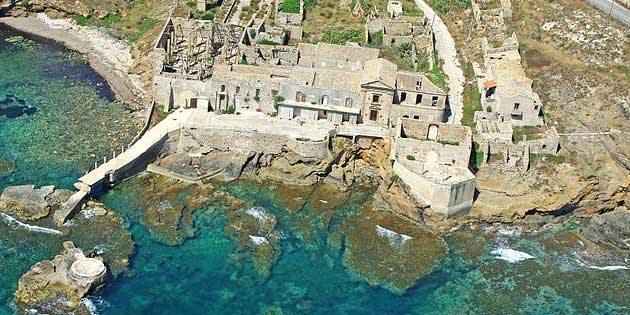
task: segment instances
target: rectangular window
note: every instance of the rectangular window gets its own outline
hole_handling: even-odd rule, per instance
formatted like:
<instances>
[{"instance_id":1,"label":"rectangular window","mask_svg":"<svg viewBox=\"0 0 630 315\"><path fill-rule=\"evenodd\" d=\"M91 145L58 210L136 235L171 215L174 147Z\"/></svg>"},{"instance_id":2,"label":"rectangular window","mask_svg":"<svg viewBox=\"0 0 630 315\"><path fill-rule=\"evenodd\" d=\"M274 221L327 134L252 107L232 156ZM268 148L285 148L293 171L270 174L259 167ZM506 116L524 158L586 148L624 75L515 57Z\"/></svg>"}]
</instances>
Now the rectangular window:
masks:
<instances>
[{"instance_id":1,"label":"rectangular window","mask_svg":"<svg viewBox=\"0 0 630 315\"><path fill-rule=\"evenodd\" d=\"M518 110L520 106L520 103L515 103L514 106L514 110Z\"/></svg>"},{"instance_id":2,"label":"rectangular window","mask_svg":"<svg viewBox=\"0 0 630 315\"><path fill-rule=\"evenodd\" d=\"M437 106L439 98L438 96L433 96L432 99L432 105L433 107Z\"/></svg>"},{"instance_id":3,"label":"rectangular window","mask_svg":"<svg viewBox=\"0 0 630 315\"><path fill-rule=\"evenodd\" d=\"M371 110L370 113L370 120L372 121L376 121L378 117L378 111L374 110Z\"/></svg>"},{"instance_id":4,"label":"rectangular window","mask_svg":"<svg viewBox=\"0 0 630 315\"><path fill-rule=\"evenodd\" d=\"M407 96L406 92L402 92L400 96L400 101L401 103L405 101Z\"/></svg>"},{"instance_id":5,"label":"rectangular window","mask_svg":"<svg viewBox=\"0 0 630 315\"><path fill-rule=\"evenodd\" d=\"M416 90L419 90L420 89L422 85L420 80L417 80L416 83Z\"/></svg>"},{"instance_id":6,"label":"rectangular window","mask_svg":"<svg viewBox=\"0 0 630 315\"><path fill-rule=\"evenodd\" d=\"M421 104L422 102L422 94L417 94L416 97L416 105Z\"/></svg>"},{"instance_id":7,"label":"rectangular window","mask_svg":"<svg viewBox=\"0 0 630 315\"><path fill-rule=\"evenodd\" d=\"M413 119L418 120L420 119L420 116L416 115L414 115Z\"/></svg>"},{"instance_id":8,"label":"rectangular window","mask_svg":"<svg viewBox=\"0 0 630 315\"><path fill-rule=\"evenodd\" d=\"M372 102L377 103L380 101L380 95L376 94L375 93L372 97Z\"/></svg>"},{"instance_id":9,"label":"rectangular window","mask_svg":"<svg viewBox=\"0 0 630 315\"><path fill-rule=\"evenodd\" d=\"M235 89L235 94L239 94L240 92L240 86L237 86Z\"/></svg>"},{"instance_id":10,"label":"rectangular window","mask_svg":"<svg viewBox=\"0 0 630 315\"><path fill-rule=\"evenodd\" d=\"M256 97L260 97L260 89L256 89L255 95Z\"/></svg>"},{"instance_id":11,"label":"rectangular window","mask_svg":"<svg viewBox=\"0 0 630 315\"><path fill-rule=\"evenodd\" d=\"M224 92L225 92L226 86L225 85L221 85L220 89L222 89L219 91Z\"/></svg>"}]
</instances>

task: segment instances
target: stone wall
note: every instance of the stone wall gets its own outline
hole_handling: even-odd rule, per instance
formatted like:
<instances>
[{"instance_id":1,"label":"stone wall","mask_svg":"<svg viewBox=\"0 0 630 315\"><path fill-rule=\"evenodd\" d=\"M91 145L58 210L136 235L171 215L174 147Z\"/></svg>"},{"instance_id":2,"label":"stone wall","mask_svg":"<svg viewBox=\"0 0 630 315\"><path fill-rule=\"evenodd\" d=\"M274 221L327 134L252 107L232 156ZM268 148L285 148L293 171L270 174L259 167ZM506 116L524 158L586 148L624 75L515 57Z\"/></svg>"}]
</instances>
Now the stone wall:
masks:
<instances>
[{"instance_id":1,"label":"stone wall","mask_svg":"<svg viewBox=\"0 0 630 315\"><path fill-rule=\"evenodd\" d=\"M393 124L397 125L399 119L406 118L423 121L425 122L440 123L444 121L445 115L445 109L437 107L416 106L398 105L393 105L392 108L391 119Z\"/></svg>"},{"instance_id":2,"label":"stone wall","mask_svg":"<svg viewBox=\"0 0 630 315\"><path fill-rule=\"evenodd\" d=\"M435 140L439 143L470 145L472 138L471 130L467 127L441 123L432 123L409 119L401 119L401 129L399 135L404 138L412 138L418 140L429 140L429 133L431 128L437 128L437 136Z\"/></svg>"},{"instance_id":3,"label":"stone wall","mask_svg":"<svg viewBox=\"0 0 630 315\"><path fill-rule=\"evenodd\" d=\"M301 156L306 159L316 160L326 158L329 154L328 145L328 139L320 141L312 141L304 139L295 139L282 136L253 132L219 129L186 129L186 134L192 135L192 139L187 140L183 145L200 145L224 151L235 151L250 152L252 151L269 154L280 154L287 150L289 150Z\"/></svg>"}]
</instances>

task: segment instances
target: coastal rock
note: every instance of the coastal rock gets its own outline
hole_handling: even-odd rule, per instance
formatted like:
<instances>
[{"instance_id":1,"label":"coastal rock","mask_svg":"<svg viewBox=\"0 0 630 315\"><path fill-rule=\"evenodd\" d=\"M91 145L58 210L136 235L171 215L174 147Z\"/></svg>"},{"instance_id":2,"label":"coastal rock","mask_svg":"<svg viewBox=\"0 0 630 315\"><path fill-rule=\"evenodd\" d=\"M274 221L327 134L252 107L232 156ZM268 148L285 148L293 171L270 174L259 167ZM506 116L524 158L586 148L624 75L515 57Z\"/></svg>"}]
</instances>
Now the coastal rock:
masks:
<instances>
[{"instance_id":1,"label":"coastal rock","mask_svg":"<svg viewBox=\"0 0 630 315\"><path fill-rule=\"evenodd\" d=\"M587 226L580 230L580 236L592 241L610 244L622 250L630 250L630 210L625 207L619 207L612 211L592 216L589 220Z\"/></svg>"},{"instance_id":2,"label":"coastal rock","mask_svg":"<svg viewBox=\"0 0 630 315\"><path fill-rule=\"evenodd\" d=\"M56 256L53 260L47 260L37 263L25 274L19 279L18 288L15 294L19 309L26 309L33 310L43 314L67 314L71 312L78 314L90 314L88 308L82 300L87 294L96 292L103 287L107 269L100 259L86 257L81 249L75 247L72 242L64 242L64 254Z\"/></svg>"},{"instance_id":3,"label":"coastal rock","mask_svg":"<svg viewBox=\"0 0 630 315\"><path fill-rule=\"evenodd\" d=\"M55 191L54 186L45 186L38 189L33 185L24 185L20 186L12 186L5 188L0 197L0 212L15 213L18 220L23 220L27 221L36 220L45 217L49 214L52 204L57 201L59 194L53 194Z\"/></svg>"}]
</instances>

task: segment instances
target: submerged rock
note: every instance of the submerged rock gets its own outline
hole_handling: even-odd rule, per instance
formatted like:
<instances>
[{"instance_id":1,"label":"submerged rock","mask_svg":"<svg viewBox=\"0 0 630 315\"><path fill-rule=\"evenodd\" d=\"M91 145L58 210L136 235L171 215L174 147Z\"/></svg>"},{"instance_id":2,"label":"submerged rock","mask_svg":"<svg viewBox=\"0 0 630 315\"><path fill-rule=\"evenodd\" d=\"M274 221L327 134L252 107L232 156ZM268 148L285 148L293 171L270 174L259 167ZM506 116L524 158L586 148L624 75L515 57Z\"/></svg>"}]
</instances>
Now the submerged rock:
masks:
<instances>
[{"instance_id":1,"label":"submerged rock","mask_svg":"<svg viewBox=\"0 0 630 315\"><path fill-rule=\"evenodd\" d=\"M431 272L438 261L446 255L447 249L443 240L433 233L387 212L377 212L370 209L365 209L363 214L350 218L340 231L345 237L343 256L343 262L351 271L374 286L381 286L397 294L402 294L408 289L414 286L417 280Z\"/></svg>"},{"instance_id":2,"label":"submerged rock","mask_svg":"<svg viewBox=\"0 0 630 315\"><path fill-rule=\"evenodd\" d=\"M236 260L247 260L251 258L254 268L257 274L263 277L268 277L272 267L279 257L281 252L278 240L281 233L275 228L277 222L275 216L262 207L250 207L228 212L227 217L229 223L226 227L226 234L236 240L238 249L238 253L232 257Z\"/></svg>"},{"instance_id":3,"label":"submerged rock","mask_svg":"<svg viewBox=\"0 0 630 315\"><path fill-rule=\"evenodd\" d=\"M86 257L81 249L75 247L72 242L65 242L63 255L58 255L52 260L47 260L37 263L25 274L19 280L18 289L15 294L19 309L34 310L39 313L52 314L67 314L73 312L77 314L90 314L89 309L82 299L89 293L98 292L104 285L107 269L101 259Z\"/></svg>"},{"instance_id":4,"label":"submerged rock","mask_svg":"<svg viewBox=\"0 0 630 315\"><path fill-rule=\"evenodd\" d=\"M5 158L0 158L0 176L2 173L6 173L12 171L15 167L15 165L13 161L9 159Z\"/></svg>"},{"instance_id":5,"label":"submerged rock","mask_svg":"<svg viewBox=\"0 0 630 315\"><path fill-rule=\"evenodd\" d=\"M124 226L124 220L116 213L105 208L103 204L91 200L73 220L73 224L67 228L68 238L74 241L75 244L82 248L87 252L100 256L108 267L111 275L115 278L122 273L128 271L129 260L134 252L134 245L131 234Z\"/></svg>"}]
</instances>

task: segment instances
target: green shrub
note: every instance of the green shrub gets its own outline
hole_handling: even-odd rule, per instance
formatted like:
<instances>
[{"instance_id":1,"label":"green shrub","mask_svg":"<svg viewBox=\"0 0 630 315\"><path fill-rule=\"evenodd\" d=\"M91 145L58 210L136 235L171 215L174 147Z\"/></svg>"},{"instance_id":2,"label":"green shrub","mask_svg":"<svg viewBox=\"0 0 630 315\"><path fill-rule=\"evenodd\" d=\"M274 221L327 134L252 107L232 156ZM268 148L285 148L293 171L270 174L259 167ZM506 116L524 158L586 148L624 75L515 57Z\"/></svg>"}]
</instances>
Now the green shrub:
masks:
<instances>
[{"instance_id":1,"label":"green shrub","mask_svg":"<svg viewBox=\"0 0 630 315\"><path fill-rule=\"evenodd\" d=\"M411 155L407 155L406 158L408 160L413 161L417 160L415 158L415 156Z\"/></svg>"},{"instance_id":2,"label":"green shrub","mask_svg":"<svg viewBox=\"0 0 630 315\"><path fill-rule=\"evenodd\" d=\"M345 45L347 41L356 42L362 42L364 34L362 30L358 29L348 29L344 30L337 29L327 30L322 37L322 41L331 44Z\"/></svg>"},{"instance_id":3,"label":"green shrub","mask_svg":"<svg viewBox=\"0 0 630 315\"><path fill-rule=\"evenodd\" d=\"M378 47L382 45L383 43L383 32L381 31L374 33L371 38L370 45L373 47Z\"/></svg>"},{"instance_id":4,"label":"green shrub","mask_svg":"<svg viewBox=\"0 0 630 315\"><path fill-rule=\"evenodd\" d=\"M280 43L277 43L277 42L265 39L261 40L255 42L258 44L263 45L280 45Z\"/></svg>"},{"instance_id":5,"label":"green shrub","mask_svg":"<svg viewBox=\"0 0 630 315\"><path fill-rule=\"evenodd\" d=\"M443 14L447 14L449 12L453 9L457 8L466 9L471 7L471 0L431 0L429 4L439 13Z\"/></svg>"},{"instance_id":6,"label":"green shrub","mask_svg":"<svg viewBox=\"0 0 630 315\"><path fill-rule=\"evenodd\" d=\"M279 103L283 102L286 99L282 96L279 95L274 97L274 107L276 110L277 112L279 105Z\"/></svg>"},{"instance_id":7,"label":"green shrub","mask_svg":"<svg viewBox=\"0 0 630 315\"><path fill-rule=\"evenodd\" d=\"M236 111L235 106L229 106L227 110L223 110L222 113L227 114L235 114Z\"/></svg>"}]
</instances>

